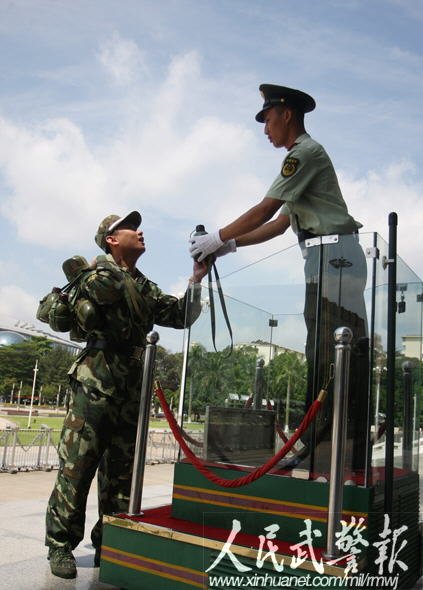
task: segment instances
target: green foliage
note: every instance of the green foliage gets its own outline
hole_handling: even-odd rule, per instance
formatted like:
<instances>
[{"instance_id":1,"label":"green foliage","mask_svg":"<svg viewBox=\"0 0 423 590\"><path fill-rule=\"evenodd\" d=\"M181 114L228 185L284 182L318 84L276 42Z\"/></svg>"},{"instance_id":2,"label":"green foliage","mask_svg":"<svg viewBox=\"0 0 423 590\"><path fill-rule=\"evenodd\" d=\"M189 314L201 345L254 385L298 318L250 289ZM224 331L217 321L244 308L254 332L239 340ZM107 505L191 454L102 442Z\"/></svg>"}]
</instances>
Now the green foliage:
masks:
<instances>
[{"instance_id":1,"label":"green foliage","mask_svg":"<svg viewBox=\"0 0 423 590\"><path fill-rule=\"evenodd\" d=\"M275 400L286 400L288 396L291 402L296 401L304 402L306 395L307 373L307 365L305 357L293 351L288 351L274 357L270 362L267 370L269 383L269 397Z\"/></svg>"},{"instance_id":2,"label":"green foliage","mask_svg":"<svg viewBox=\"0 0 423 590\"><path fill-rule=\"evenodd\" d=\"M179 389L183 358L182 353L172 353L161 346L157 346L156 351L155 376L160 382L164 390L167 389L175 392Z\"/></svg>"},{"instance_id":3,"label":"green foliage","mask_svg":"<svg viewBox=\"0 0 423 590\"><path fill-rule=\"evenodd\" d=\"M203 415L207 405L223 406L230 394L250 397L254 392L258 350L253 346L244 346L234 349L231 355L227 357L228 349L221 352L208 352L201 344L193 344L190 348L186 391L185 396L185 412L194 415ZM264 369L265 384L264 389L264 397L275 400L285 400L290 394L292 402L305 402L307 366L303 357L294 352L284 352L273 359Z\"/></svg>"},{"instance_id":4,"label":"green foliage","mask_svg":"<svg viewBox=\"0 0 423 590\"><path fill-rule=\"evenodd\" d=\"M72 354L62 347L53 347L51 342L46 337L33 337L23 342L0 348L0 394L9 399L13 383L15 383L14 395L16 400L19 385L22 381L22 397L31 392L35 365L38 359L38 370L36 386L36 395L38 396L39 387L43 386L43 396L49 399L56 395L59 385L65 388L68 384L67 372L74 358Z\"/></svg>"},{"instance_id":5,"label":"green foliage","mask_svg":"<svg viewBox=\"0 0 423 590\"><path fill-rule=\"evenodd\" d=\"M190 349L186 398L191 399L190 408L186 405L186 410L196 414L204 414L206 405L224 405L225 401L231 393L248 396L252 394L254 385L255 369L257 358L257 349L251 346L246 346L234 349L232 354L228 356L228 349L218 352L208 352L201 344L194 344Z\"/></svg>"},{"instance_id":6,"label":"green foliage","mask_svg":"<svg viewBox=\"0 0 423 590\"><path fill-rule=\"evenodd\" d=\"M15 380L13 382L27 381L29 377L32 382L33 371L36 360L40 358L49 351L51 350L51 344L46 337L34 337L19 343L8 346L4 346L0 348L0 376L1 382L7 378Z\"/></svg>"},{"instance_id":7,"label":"green foliage","mask_svg":"<svg viewBox=\"0 0 423 590\"><path fill-rule=\"evenodd\" d=\"M416 407L417 417L421 413L423 406L422 371L422 363L417 359L413 358L409 358L399 354L395 360L395 393L394 416L394 426L403 427L404 417L404 397L407 391L412 397L416 395L417 409ZM388 385L387 381L386 358L384 363L379 366L375 367L373 377L373 386L374 398L379 393L379 411L382 416L386 415L387 395L387 389ZM410 376L411 380L407 386L407 378L403 366L407 361L410 365Z\"/></svg>"},{"instance_id":8,"label":"green foliage","mask_svg":"<svg viewBox=\"0 0 423 590\"><path fill-rule=\"evenodd\" d=\"M47 400L55 400L58 391L60 385L63 393L69 383L67 374L75 357L65 349L61 347L54 347L46 354L39 359L39 372L37 382L43 385L42 396Z\"/></svg>"}]
</instances>

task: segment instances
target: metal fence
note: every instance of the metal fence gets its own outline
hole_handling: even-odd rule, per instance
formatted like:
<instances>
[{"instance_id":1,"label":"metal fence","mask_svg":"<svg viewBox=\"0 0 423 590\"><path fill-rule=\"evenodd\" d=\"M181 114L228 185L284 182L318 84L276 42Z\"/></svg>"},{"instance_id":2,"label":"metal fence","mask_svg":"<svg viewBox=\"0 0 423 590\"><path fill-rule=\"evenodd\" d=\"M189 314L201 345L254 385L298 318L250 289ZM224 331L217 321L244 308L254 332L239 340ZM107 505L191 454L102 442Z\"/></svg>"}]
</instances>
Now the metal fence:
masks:
<instances>
[{"instance_id":1,"label":"metal fence","mask_svg":"<svg viewBox=\"0 0 423 590\"><path fill-rule=\"evenodd\" d=\"M30 470L46 470L57 469L59 465L57 447L61 431L47 428L35 429L8 428L0 431L0 472L12 472ZM178 457L179 448L171 431L150 429L148 435L146 462L150 464L161 463L174 463ZM203 433L199 431L191 434L192 438L202 442Z\"/></svg>"}]
</instances>

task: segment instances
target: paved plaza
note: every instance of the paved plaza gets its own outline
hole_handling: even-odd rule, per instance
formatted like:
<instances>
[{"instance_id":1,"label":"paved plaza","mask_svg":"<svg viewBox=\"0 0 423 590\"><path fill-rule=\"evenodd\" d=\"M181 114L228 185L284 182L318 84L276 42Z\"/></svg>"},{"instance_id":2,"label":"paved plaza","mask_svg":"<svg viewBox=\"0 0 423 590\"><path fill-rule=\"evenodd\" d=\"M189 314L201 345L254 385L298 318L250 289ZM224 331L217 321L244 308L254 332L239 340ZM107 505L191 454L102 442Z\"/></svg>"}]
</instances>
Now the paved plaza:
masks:
<instances>
[{"instance_id":1,"label":"paved plaza","mask_svg":"<svg viewBox=\"0 0 423 590\"><path fill-rule=\"evenodd\" d=\"M84 540L74 552L77 561L78 575L75 580L64 580L51 575L47 555L47 549L44 545L44 523L46 506L57 472L32 471L13 474L0 473L0 590L7 590L112 590L116 587L98 581L99 568L93 568L94 551L89 537L91 528L97 520L96 486L94 485L89 496L87 508L86 534ZM170 503L173 477L173 465L168 464L146 465L144 494L142 507L145 508Z\"/></svg>"}]
</instances>

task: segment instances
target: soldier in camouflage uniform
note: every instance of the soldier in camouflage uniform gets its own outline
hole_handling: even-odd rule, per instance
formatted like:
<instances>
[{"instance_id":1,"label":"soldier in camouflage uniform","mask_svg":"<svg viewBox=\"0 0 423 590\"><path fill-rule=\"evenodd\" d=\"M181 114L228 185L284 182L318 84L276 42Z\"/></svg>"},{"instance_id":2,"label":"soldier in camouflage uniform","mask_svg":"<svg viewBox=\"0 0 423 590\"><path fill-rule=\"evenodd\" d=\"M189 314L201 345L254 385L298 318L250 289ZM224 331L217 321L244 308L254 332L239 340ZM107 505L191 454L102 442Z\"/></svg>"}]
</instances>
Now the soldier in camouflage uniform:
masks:
<instances>
[{"instance_id":1,"label":"soldier in camouflage uniform","mask_svg":"<svg viewBox=\"0 0 423 590\"><path fill-rule=\"evenodd\" d=\"M52 573L63 578L75 578L77 571L72 551L83 538L87 497L91 483L98 468L99 519L91 534L93 544L96 549L95 565L99 565L103 514L128 511L142 375L141 355L145 345L146 336L154 324L182 329L194 321L200 313L200 283L207 270L205 263L194 263L194 272L185 296L179 299L165 294L134 266L145 250L143 233L138 230L142 216L136 211L124 217L110 215L101 222L94 240L107 254L97 257L93 270L84 274L80 293L91 305L87 317L78 317L82 328L88 332L87 345L69 370L72 392L69 410L64 422L59 448L60 467L55 485L48 504L46 522L46 544L49 548L49 559Z\"/></svg>"}]
</instances>

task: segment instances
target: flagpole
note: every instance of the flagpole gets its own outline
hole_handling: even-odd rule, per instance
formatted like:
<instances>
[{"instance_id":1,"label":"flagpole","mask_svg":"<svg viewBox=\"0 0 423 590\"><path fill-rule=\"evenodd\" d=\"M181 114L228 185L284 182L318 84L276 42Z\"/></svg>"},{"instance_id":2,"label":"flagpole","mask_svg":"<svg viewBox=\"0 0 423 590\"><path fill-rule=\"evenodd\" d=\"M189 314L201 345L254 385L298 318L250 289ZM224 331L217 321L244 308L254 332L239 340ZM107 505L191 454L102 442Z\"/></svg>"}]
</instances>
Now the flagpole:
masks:
<instances>
[{"instance_id":1,"label":"flagpole","mask_svg":"<svg viewBox=\"0 0 423 590\"><path fill-rule=\"evenodd\" d=\"M33 368L34 374L33 381L31 398L30 409L29 413L28 420L27 428L30 428L33 405L36 380L38 369L38 360L37 358L35 365L34 370Z\"/></svg>"}]
</instances>

